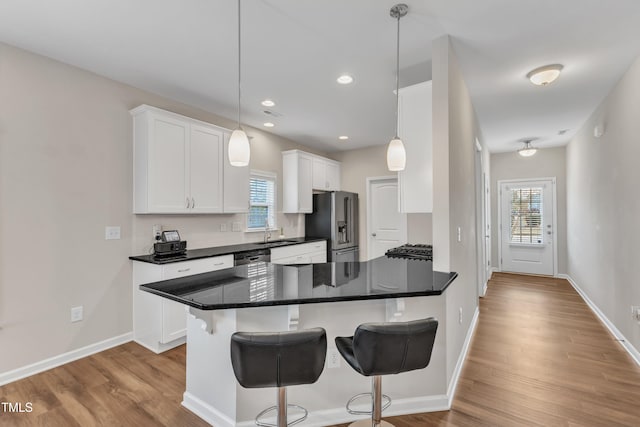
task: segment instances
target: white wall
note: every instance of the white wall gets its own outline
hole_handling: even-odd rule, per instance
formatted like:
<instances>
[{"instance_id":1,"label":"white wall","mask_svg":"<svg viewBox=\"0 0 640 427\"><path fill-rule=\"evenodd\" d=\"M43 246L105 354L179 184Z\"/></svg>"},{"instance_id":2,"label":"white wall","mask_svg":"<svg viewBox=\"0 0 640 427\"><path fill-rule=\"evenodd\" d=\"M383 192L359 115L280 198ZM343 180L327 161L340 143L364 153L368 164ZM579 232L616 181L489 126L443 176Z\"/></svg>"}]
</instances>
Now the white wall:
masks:
<instances>
[{"instance_id":1,"label":"white wall","mask_svg":"<svg viewBox=\"0 0 640 427\"><path fill-rule=\"evenodd\" d=\"M640 305L640 268L638 243L640 236L638 221L640 210L640 199L638 195L640 146L639 142L640 126L638 115L640 108L640 59L634 62L628 71L592 115L567 148L567 220L568 274L636 349L640 349L640 324L631 317L630 305ZM593 133L594 126L605 123L605 134L600 138L594 138Z\"/></svg>"},{"instance_id":2,"label":"white wall","mask_svg":"<svg viewBox=\"0 0 640 427\"><path fill-rule=\"evenodd\" d=\"M341 162L341 183L343 191L351 191L359 194L359 232L360 260L368 260L367 247L367 218L366 178L370 177L391 176L398 176L393 172L388 171L386 161L386 145L378 146L333 153L335 159ZM409 243L432 243L432 237L431 214L425 213L407 214L407 234Z\"/></svg>"},{"instance_id":3,"label":"white wall","mask_svg":"<svg viewBox=\"0 0 640 427\"><path fill-rule=\"evenodd\" d=\"M500 180L556 177L557 218L556 231L558 254L558 273L567 274L567 215L566 200L567 196L566 189L566 147L547 148L541 149L532 157L521 157L515 150L520 147L515 147L513 152L505 153L491 153L491 187L492 225L492 258L495 262L495 267L499 268L498 247L500 243L498 236L499 229L498 224L499 201L497 184Z\"/></svg>"},{"instance_id":4,"label":"white wall","mask_svg":"<svg viewBox=\"0 0 640 427\"><path fill-rule=\"evenodd\" d=\"M113 81L83 70L0 43L0 263L0 374L57 355L132 331L132 283L129 256L147 252L151 245L151 225L158 222L166 227L179 229L191 248L260 239L259 235L218 231L222 222L245 221L244 215L146 216L132 214L132 120L128 110L145 103L233 129L234 122ZM251 167L276 172L280 179L278 187L281 195L282 164L280 151L297 148L312 151L298 144L255 129L247 129L253 137ZM280 215L279 220L288 236L304 235L303 215ZM104 228L108 225L121 225L122 240L104 241ZM79 305L84 306L84 322L70 324L70 308Z\"/></svg>"},{"instance_id":5,"label":"white wall","mask_svg":"<svg viewBox=\"0 0 640 427\"><path fill-rule=\"evenodd\" d=\"M473 316L478 305L477 250L476 230L475 139L482 140L470 96L448 36L444 36L433 42L433 103L440 108L434 108L434 209L433 213L434 265L447 266L460 275L446 291L446 327L447 355L447 380L451 380ZM461 242L457 240L457 227L461 227ZM457 321L460 308L462 312L462 322Z\"/></svg>"}]
</instances>

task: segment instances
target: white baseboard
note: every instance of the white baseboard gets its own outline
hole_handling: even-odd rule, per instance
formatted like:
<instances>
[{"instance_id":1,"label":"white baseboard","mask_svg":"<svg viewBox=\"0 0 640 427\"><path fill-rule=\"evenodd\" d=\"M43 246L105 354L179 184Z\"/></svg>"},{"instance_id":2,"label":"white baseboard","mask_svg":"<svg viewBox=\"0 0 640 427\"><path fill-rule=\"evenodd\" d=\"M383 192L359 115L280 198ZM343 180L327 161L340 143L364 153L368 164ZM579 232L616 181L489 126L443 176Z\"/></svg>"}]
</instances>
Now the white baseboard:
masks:
<instances>
[{"instance_id":1,"label":"white baseboard","mask_svg":"<svg viewBox=\"0 0 640 427\"><path fill-rule=\"evenodd\" d=\"M447 395L434 395L432 396L416 397L404 399L395 399L389 409L383 412L385 417L419 413L441 411L449 409ZM184 392L182 405L210 424L219 427L251 427L255 426L254 420L236 422L206 403L187 392ZM350 422L359 419L365 419L369 416L356 416L348 414L344 406L333 408L327 410L309 411L308 417L303 424L307 427L319 427ZM267 418L263 421L272 422L276 420Z\"/></svg>"},{"instance_id":2,"label":"white baseboard","mask_svg":"<svg viewBox=\"0 0 640 427\"><path fill-rule=\"evenodd\" d=\"M186 391L183 395L182 407L183 406L210 424L216 427L234 427L237 425L235 421L220 412L205 402Z\"/></svg>"},{"instance_id":3,"label":"white baseboard","mask_svg":"<svg viewBox=\"0 0 640 427\"><path fill-rule=\"evenodd\" d=\"M130 332L125 334L107 339L103 341L96 343L65 353L53 357L22 367L6 372L0 374L0 386L31 376L65 364L131 341L134 333Z\"/></svg>"},{"instance_id":4,"label":"white baseboard","mask_svg":"<svg viewBox=\"0 0 640 427\"><path fill-rule=\"evenodd\" d=\"M450 409L455 395L459 378L470 347L470 344L476 328L479 317L479 306L477 306L471 323L469 328L460 354L450 382L447 391L447 405L445 409L446 410Z\"/></svg>"},{"instance_id":5,"label":"white baseboard","mask_svg":"<svg viewBox=\"0 0 640 427\"><path fill-rule=\"evenodd\" d=\"M601 321L610 332L616 340L620 342L624 348L639 366L640 364L640 353L625 337L598 307L578 285L568 274L559 274L555 277L566 279Z\"/></svg>"}]
</instances>

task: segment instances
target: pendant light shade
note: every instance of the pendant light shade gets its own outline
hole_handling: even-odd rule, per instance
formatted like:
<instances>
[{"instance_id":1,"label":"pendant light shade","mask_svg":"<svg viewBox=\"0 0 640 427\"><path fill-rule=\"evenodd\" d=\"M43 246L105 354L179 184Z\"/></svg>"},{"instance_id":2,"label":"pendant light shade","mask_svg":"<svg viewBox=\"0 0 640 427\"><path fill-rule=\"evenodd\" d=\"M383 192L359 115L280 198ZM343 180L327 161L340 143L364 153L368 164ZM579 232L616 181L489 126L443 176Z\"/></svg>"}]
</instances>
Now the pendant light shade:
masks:
<instances>
[{"instance_id":1,"label":"pendant light shade","mask_svg":"<svg viewBox=\"0 0 640 427\"><path fill-rule=\"evenodd\" d=\"M232 132L229 142L228 151L228 155L231 166L241 167L248 166L250 159L250 147L248 138L246 134L242 129L238 128Z\"/></svg>"},{"instance_id":2,"label":"pendant light shade","mask_svg":"<svg viewBox=\"0 0 640 427\"><path fill-rule=\"evenodd\" d=\"M248 138L246 134L242 129L240 124L241 122L241 4L241 0L238 0L238 57L238 102L237 127L232 133L229 141L228 152L229 161L232 166L241 167L249 166L250 156L250 147Z\"/></svg>"},{"instance_id":3,"label":"pendant light shade","mask_svg":"<svg viewBox=\"0 0 640 427\"><path fill-rule=\"evenodd\" d=\"M387 151L387 165L389 171L401 171L405 169L406 161L406 152L403 143L401 139L396 137L390 141Z\"/></svg>"},{"instance_id":4,"label":"pendant light shade","mask_svg":"<svg viewBox=\"0 0 640 427\"><path fill-rule=\"evenodd\" d=\"M397 171L401 171L405 169L406 161L406 153L404 145L402 141L399 137L399 119L398 115L399 107L399 60L400 38L400 18L406 15L408 11L408 6L405 4L397 4L390 9L390 16L397 20L397 38L396 61L396 131L395 136L389 143L387 151L387 164L388 170L393 172Z\"/></svg>"}]
</instances>

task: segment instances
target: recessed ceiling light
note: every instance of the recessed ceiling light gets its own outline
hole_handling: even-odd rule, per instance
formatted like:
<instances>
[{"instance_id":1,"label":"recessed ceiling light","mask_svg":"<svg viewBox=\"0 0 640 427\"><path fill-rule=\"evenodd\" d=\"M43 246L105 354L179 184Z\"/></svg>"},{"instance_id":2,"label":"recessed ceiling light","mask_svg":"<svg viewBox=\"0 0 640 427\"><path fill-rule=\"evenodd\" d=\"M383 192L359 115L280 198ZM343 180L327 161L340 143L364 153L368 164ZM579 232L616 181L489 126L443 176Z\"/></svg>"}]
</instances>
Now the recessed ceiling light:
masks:
<instances>
[{"instance_id":1,"label":"recessed ceiling light","mask_svg":"<svg viewBox=\"0 0 640 427\"><path fill-rule=\"evenodd\" d=\"M562 69L563 69L563 65L559 64L553 64L537 68L531 71L527 75L527 77L533 84L541 86L545 86L551 83L556 80L559 76Z\"/></svg>"},{"instance_id":2,"label":"recessed ceiling light","mask_svg":"<svg viewBox=\"0 0 640 427\"><path fill-rule=\"evenodd\" d=\"M275 106L275 102L269 99L266 99L262 101L261 104L262 105L266 107L271 107Z\"/></svg>"},{"instance_id":3,"label":"recessed ceiling light","mask_svg":"<svg viewBox=\"0 0 640 427\"><path fill-rule=\"evenodd\" d=\"M352 76L347 74L343 74L338 77L336 81L340 84L347 85L347 84L351 84L353 81L354 80Z\"/></svg>"},{"instance_id":4,"label":"recessed ceiling light","mask_svg":"<svg viewBox=\"0 0 640 427\"><path fill-rule=\"evenodd\" d=\"M263 123L263 126L266 127L271 128L275 126L275 124L271 122L267 122Z\"/></svg>"},{"instance_id":5,"label":"recessed ceiling light","mask_svg":"<svg viewBox=\"0 0 640 427\"><path fill-rule=\"evenodd\" d=\"M337 138L340 140L348 140L349 138L348 136L344 135L340 136Z\"/></svg>"}]
</instances>

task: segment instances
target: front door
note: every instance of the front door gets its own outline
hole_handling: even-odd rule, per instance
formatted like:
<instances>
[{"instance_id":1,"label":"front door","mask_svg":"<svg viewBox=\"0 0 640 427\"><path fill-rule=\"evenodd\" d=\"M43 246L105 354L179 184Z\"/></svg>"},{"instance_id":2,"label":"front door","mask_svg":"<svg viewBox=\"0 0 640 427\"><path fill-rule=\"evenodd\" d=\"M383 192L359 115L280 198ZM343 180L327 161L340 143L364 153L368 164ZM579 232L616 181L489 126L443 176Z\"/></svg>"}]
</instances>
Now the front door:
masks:
<instances>
[{"instance_id":1,"label":"front door","mask_svg":"<svg viewBox=\"0 0 640 427\"><path fill-rule=\"evenodd\" d=\"M554 201L555 179L541 179L539 180L507 181L500 182L500 217L501 271L533 274L548 275L554 275L554 250L555 246L554 213Z\"/></svg>"},{"instance_id":2,"label":"front door","mask_svg":"<svg viewBox=\"0 0 640 427\"><path fill-rule=\"evenodd\" d=\"M396 247L406 243L407 237L406 214L400 213L398 206L398 185L397 178L393 178L369 179L368 198L369 196L367 213L369 226L368 247L369 252L367 258L371 259L383 256L388 249Z\"/></svg>"}]
</instances>

